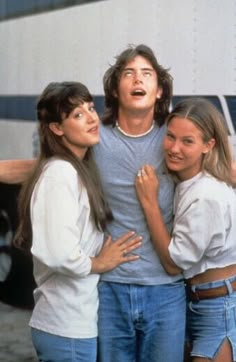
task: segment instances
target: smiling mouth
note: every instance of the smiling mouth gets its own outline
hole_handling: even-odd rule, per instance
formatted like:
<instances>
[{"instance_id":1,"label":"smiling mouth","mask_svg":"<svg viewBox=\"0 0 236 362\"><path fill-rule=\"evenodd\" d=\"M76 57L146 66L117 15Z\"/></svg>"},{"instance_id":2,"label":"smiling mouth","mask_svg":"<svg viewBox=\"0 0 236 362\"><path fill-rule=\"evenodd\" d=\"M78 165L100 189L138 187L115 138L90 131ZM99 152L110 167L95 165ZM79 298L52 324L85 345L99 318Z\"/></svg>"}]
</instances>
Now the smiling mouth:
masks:
<instances>
[{"instance_id":1,"label":"smiling mouth","mask_svg":"<svg viewBox=\"0 0 236 362\"><path fill-rule=\"evenodd\" d=\"M180 162L182 159L180 157L168 154L167 156L169 161Z\"/></svg>"},{"instance_id":2,"label":"smiling mouth","mask_svg":"<svg viewBox=\"0 0 236 362\"><path fill-rule=\"evenodd\" d=\"M96 126L92 128L87 132L97 132L98 131L98 127Z\"/></svg>"}]
</instances>

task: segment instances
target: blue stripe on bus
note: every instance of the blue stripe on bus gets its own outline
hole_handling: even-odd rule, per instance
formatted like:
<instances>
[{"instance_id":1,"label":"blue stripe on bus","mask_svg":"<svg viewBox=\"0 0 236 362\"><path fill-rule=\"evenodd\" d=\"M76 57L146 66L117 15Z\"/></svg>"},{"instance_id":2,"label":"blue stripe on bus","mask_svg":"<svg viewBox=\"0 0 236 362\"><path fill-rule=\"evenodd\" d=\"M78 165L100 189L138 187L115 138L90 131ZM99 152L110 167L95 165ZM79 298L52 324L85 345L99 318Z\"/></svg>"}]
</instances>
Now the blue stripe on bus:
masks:
<instances>
[{"instance_id":1,"label":"blue stripe on bus","mask_svg":"<svg viewBox=\"0 0 236 362\"><path fill-rule=\"evenodd\" d=\"M17 120L33 121L37 119L36 111L36 107L38 95L13 96L6 96L2 95L0 98L0 119ZM93 96L96 110L100 115L103 111L104 107L104 96Z\"/></svg>"},{"instance_id":2,"label":"blue stripe on bus","mask_svg":"<svg viewBox=\"0 0 236 362\"><path fill-rule=\"evenodd\" d=\"M0 119L33 121L36 120L36 106L38 95L26 95L22 96L16 95L17 96L0 95ZM229 96L224 96L226 100L231 118L235 129L236 129L236 96L227 95ZM95 105L97 112L101 115L104 109L104 96L100 95L96 95L94 98ZM207 96L203 96L213 103L223 114L223 112L220 101L217 95L209 95ZM172 106L175 106L175 104L185 98L194 97L190 95L179 95L177 96L173 96L172 101Z\"/></svg>"}]
</instances>

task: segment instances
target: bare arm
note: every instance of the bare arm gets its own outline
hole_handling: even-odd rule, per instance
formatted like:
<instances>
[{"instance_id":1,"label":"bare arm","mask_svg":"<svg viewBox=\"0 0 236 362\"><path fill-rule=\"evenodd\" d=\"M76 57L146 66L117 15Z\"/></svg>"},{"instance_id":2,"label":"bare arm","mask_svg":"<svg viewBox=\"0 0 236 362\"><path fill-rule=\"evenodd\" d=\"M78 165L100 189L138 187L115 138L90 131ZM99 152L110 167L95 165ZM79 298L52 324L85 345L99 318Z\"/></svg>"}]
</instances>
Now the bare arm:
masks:
<instances>
[{"instance_id":1,"label":"bare arm","mask_svg":"<svg viewBox=\"0 0 236 362\"><path fill-rule=\"evenodd\" d=\"M156 250L159 256L163 266L167 272L172 275L180 274L181 269L174 263L169 254L168 248L170 243L171 237L167 229L163 220L161 212L157 199L157 195L159 187L157 176L156 178L155 170L150 166L147 165L143 167L143 176L137 176L135 183L138 197L143 208L152 238L153 243Z\"/></svg>"},{"instance_id":2,"label":"bare arm","mask_svg":"<svg viewBox=\"0 0 236 362\"><path fill-rule=\"evenodd\" d=\"M27 177L31 171L34 164L35 164L35 160L0 160L0 182L5 183L11 184L15 184L22 183Z\"/></svg>"}]
</instances>

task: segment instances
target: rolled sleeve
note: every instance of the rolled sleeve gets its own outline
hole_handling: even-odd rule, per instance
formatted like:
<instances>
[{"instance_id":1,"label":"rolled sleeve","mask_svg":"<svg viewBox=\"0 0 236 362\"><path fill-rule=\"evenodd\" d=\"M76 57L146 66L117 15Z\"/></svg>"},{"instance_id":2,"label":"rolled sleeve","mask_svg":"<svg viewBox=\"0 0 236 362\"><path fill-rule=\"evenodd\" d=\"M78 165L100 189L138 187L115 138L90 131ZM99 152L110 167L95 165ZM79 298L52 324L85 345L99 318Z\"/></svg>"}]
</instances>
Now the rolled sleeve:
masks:
<instances>
[{"instance_id":1,"label":"rolled sleeve","mask_svg":"<svg viewBox=\"0 0 236 362\"><path fill-rule=\"evenodd\" d=\"M224 212L219 202L215 200L202 199L198 199L193 202L190 205L183 213L176 218L171 241L169 247L169 252L172 259L178 267L179 266L184 271L189 269L204 257L209 257L216 256L220 251L225 242L225 233Z\"/></svg>"}]
</instances>

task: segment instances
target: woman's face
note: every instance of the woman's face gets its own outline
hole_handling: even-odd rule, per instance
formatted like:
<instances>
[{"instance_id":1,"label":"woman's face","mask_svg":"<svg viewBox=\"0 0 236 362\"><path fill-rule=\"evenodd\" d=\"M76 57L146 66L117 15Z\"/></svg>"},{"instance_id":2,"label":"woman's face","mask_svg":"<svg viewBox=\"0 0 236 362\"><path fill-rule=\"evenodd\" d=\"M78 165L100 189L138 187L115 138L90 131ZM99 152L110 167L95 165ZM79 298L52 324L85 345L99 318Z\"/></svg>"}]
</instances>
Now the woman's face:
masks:
<instances>
[{"instance_id":1,"label":"woman's face","mask_svg":"<svg viewBox=\"0 0 236 362\"><path fill-rule=\"evenodd\" d=\"M88 148L89 147L99 142L99 118L97 113L92 102L85 102L77 107L73 109L69 116L65 118L61 124L57 123L56 126L57 129L50 127L53 132L62 137L62 141L66 147L72 151L77 156L82 159L84 156Z\"/></svg>"},{"instance_id":2,"label":"woman's face","mask_svg":"<svg viewBox=\"0 0 236 362\"><path fill-rule=\"evenodd\" d=\"M180 180L186 180L191 178L200 172L203 158L206 153L214 146L213 140L206 142L203 141L203 135L201 130L195 126L193 122L185 118L173 117L168 124L167 131L164 141L164 150L167 167L172 171L176 173Z\"/></svg>"}]
</instances>

